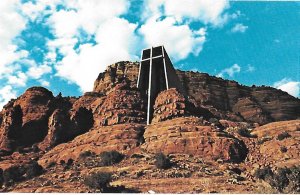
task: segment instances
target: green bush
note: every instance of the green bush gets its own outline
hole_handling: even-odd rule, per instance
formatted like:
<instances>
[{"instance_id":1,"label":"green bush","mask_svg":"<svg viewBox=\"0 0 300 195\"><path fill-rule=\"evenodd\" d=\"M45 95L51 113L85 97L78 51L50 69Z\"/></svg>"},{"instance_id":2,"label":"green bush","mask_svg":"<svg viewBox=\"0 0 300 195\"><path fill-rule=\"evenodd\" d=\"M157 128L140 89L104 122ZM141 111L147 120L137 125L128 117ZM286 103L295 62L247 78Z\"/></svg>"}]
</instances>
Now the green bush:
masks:
<instances>
[{"instance_id":1,"label":"green bush","mask_svg":"<svg viewBox=\"0 0 300 195\"><path fill-rule=\"evenodd\" d=\"M278 141L279 140L280 141L287 138L291 137L290 134L286 133L288 132L284 132L280 134L277 136Z\"/></svg>"},{"instance_id":2,"label":"green bush","mask_svg":"<svg viewBox=\"0 0 300 195\"><path fill-rule=\"evenodd\" d=\"M257 178L265 180L267 182L275 189L279 192L282 193L282 192L287 193L299 193L300 191L300 166L296 167L288 168L279 168L275 173L268 167L262 169L258 169L255 174Z\"/></svg>"},{"instance_id":3,"label":"green bush","mask_svg":"<svg viewBox=\"0 0 300 195\"><path fill-rule=\"evenodd\" d=\"M103 152L99 155L101 159L100 164L103 166L108 166L118 163L122 161L124 157L124 155L116 151L107 151Z\"/></svg>"},{"instance_id":4,"label":"green bush","mask_svg":"<svg viewBox=\"0 0 300 195\"><path fill-rule=\"evenodd\" d=\"M273 176L273 172L270 167L264 167L260 169L257 169L254 174L254 175L256 178L265 180L267 177L271 177Z\"/></svg>"},{"instance_id":5,"label":"green bush","mask_svg":"<svg viewBox=\"0 0 300 195\"><path fill-rule=\"evenodd\" d=\"M238 134L244 137L252 138L256 136L251 135L249 130L248 130L244 128L240 128L242 129L238 129L237 132Z\"/></svg>"},{"instance_id":6,"label":"green bush","mask_svg":"<svg viewBox=\"0 0 300 195\"><path fill-rule=\"evenodd\" d=\"M296 167L294 167L290 168L290 172L287 176L289 180L289 184L288 185L285 189L285 193L300 193L300 166Z\"/></svg>"},{"instance_id":7,"label":"green bush","mask_svg":"<svg viewBox=\"0 0 300 195\"><path fill-rule=\"evenodd\" d=\"M162 153L157 153L155 156L155 164L157 168L162 169L167 169L171 167L171 163L169 158L167 157Z\"/></svg>"},{"instance_id":8,"label":"green bush","mask_svg":"<svg viewBox=\"0 0 300 195\"><path fill-rule=\"evenodd\" d=\"M287 152L287 148L285 146L281 146L280 149L281 152L283 153Z\"/></svg>"},{"instance_id":9,"label":"green bush","mask_svg":"<svg viewBox=\"0 0 300 195\"><path fill-rule=\"evenodd\" d=\"M23 179L24 169L22 166L14 165L16 166L12 166L5 170L4 170L3 174L3 178L5 185L10 185L18 181L21 181Z\"/></svg>"},{"instance_id":10,"label":"green bush","mask_svg":"<svg viewBox=\"0 0 300 195\"><path fill-rule=\"evenodd\" d=\"M258 140L257 144L260 145L261 145L266 142L272 140L272 138L270 137L265 137L261 138L260 140Z\"/></svg>"},{"instance_id":11,"label":"green bush","mask_svg":"<svg viewBox=\"0 0 300 195\"><path fill-rule=\"evenodd\" d=\"M103 192L105 192L109 186L109 184L112 180L112 173L106 172L95 172L97 173L92 173L92 174L87 176L84 180L84 184L90 188L94 189L98 189L102 191Z\"/></svg>"},{"instance_id":12,"label":"green bush","mask_svg":"<svg viewBox=\"0 0 300 195\"><path fill-rule=\"evenodd\" d=\"M25 169L26 179L30 179L40 175L43 173L43 167L40 165L35 161L31 161L28 165L26 165Z\"/></svg>"},{"instance_id":13,"label":"green bush","mask_svg":"<svg viewBox=\"0 0 300 195\"><path fill-rule=\"evenodd\" d=\"M88 150L89 151L84 151L80 153L79 157L80 159L84 159L91 156L95 155L95 153Z\"/></svg>"}]
</instances>

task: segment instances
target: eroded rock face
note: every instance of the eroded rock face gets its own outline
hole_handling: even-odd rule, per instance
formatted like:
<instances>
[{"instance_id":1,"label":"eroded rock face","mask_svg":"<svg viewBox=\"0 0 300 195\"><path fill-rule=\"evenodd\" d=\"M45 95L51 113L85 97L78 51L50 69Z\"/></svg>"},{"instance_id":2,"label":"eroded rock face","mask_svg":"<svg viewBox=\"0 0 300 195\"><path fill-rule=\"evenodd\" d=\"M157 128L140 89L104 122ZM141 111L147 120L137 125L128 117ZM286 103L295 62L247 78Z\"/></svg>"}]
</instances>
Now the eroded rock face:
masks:
<instances>
[{"instance_id":1,"label":"eroded rock face","mask_svg":"<svg viewBox=\"0 0 300 195\"><path fill-rule=\"evenodd\" d=\"M19 139L19 133L22 126L22 111L19 105L14 107L5 109L1 112L3 113L2 120L0 127L0 148L1 150L10 151L14 149L17 145L16 141Z\"/></svg>"},{"instance_id":2,"label":"eroded rock face","mask_svg":"<svg viewBox=\"0 0 300 195\"><path fill-rule=\"evenodd\" d=\"M132 124L121 124L98 128L90 131L84 134L77 137L72 141L67 143L61 144L57 146L43 156L39 162L44 166L53 161L58 162L61 160L66 160L71 159L76 160L82 152L87 151L96 152L94 153L98 154L104 151L116 150L120 152L125 152L138 146L143 142L144 125L130 123Z\"/></svg>"},{"instance_id":3,"label":"eroded rock face","mask_svg":"<svg viewBox=\"0 0 300 195\"><path fill-rule=\"evenodd\" d=\"M212 113L219 118L236 121L240 121L255 122L260 124L264 124L275 121L296 119L300 117L300 100L291 96L285 92L269 87L257 87L255 86L249 87L241 85L234 81L229 81L202 73L187 71L176 71L188 95L194 99L198 106L205 107ZM138 74L139 62L121 62L111 65L104 73L100 73L94 84L94 92L109 93L113 87L126 80L130 86L136 86Z\"/></svg>"},{"instance_id":4,"label":"eroded rock face","mask_svg":"<svg viewBox=\"0 0 300 195\"><path fill-rule=\"evenodd\" d=\"M187 99L174 88L171 88L171 89L160 92L155 100L153 117L152 121L153 123L158 122L164 121L170 119L183 116L191 116L191 115L208 118L213 116L209 111L196 105Z\"/></svg>"},{"instance_id":5,"label":"eroded rock face","mask_svg":"<svg viewBox=\"0 0 300 195\"><path fill-rule=\"evenodd\" d=\"M248 97L244 97L246 98L242 98L238 99L237 103L232 107L233 112L240 114L246 121L252 122L256 122L260 124L265 124L272 120L267 113L265 113L263 109L259 106L259 104L255 102L252 98Z\"/></svg>"},{"instance_id":6,"label":"eroded rock face","mask_svg":"<svg viewBox=\"0 0 300 195\"><path fill-rule=\"evenodd\" d=\"M109 66L104 73L100 73L98 77L94 83L94 87L93 91L102 93L106 94L107 93L118 84L124 82L122 81L127 81L130 87L136 87L137 79L137 77L139 69L138 62L134 62L122 61Z\"/></svg>"},{"instance_id":7,"label":"eroded rock face","mask_svg":"<svg viewBox=\"0 0 300 195\"><path fill-rule=\"evenodd\" d=\"M252 133L253 134L257 135L257 139L255 143L256 147L250 150L247 161L252 164L257 164L261 166L282 167L289 167L295 164L300 164L300 143L299 139L300 135L300 120L292 120L288 121L275 122L259 127L255 128Z\"/></svg>"},{"instance_id":8,"label":"eroded rock face","mask_svg":"<svg viewBox=\"0 0 300 195\"><path fill-rule=\"evenodd\" d=\"M201 119L193 117L181 117L150 125L146 127L144 135L145 143L141 147L148 151L153 153L162 152L166 154L170 154L173 153L198 155L206 159L221 159L227 161L241 162L247 156L247 149L242 141L230 136L226 133L219 130L215 127L208 124L204 125Z\"/></svg>"},{"instance_id":9,"label":"eroded rock face","mask_svg":"<svg viewBox=\"0 0 300 195\"><path fill-rule=\"evenodd\" d=\"M33 87L28 89L25 93L15 100L11 101L6 105L4 106L4 110L2 111L2 115L1 131L3 136L2 139L2 149L14 150L18 147L23 147L30 146L35 143L40 141L46 136L48 128L48 118L51 113L51 108L50 110L49 104L54 97L51 92L44 88L40 87Z\"/></svg>"},{"instance_id":10,"label":"eroded rock face","mask_svg":"<svg viewBox=\"0 0 300 195\"><path fill-rule=\"evenodd\" d=\"M75 110L71 110L69 113L67 110L56 109L52 114L49 119L48 124L48 134L44 139L39 145L39 149L45 150L49 148L49 147L53 147L59 144L72 140L73 138L86 132L92 127L94 122L92 112L83 107L80 107Z\"/></svg>"},{"instance_id":11,"label":"eroded rock face","mask_svg":"<svg viewBox=\"0 0 300 195\"><path fill-rule=\"evenodd\" d=\"M107 96L103 103L97 111L98 116L97 116L95 121L99 123L95 126L104 126L117 124L132 123L145 123L146 119L146 111L145 98L140 92L140 91L135 88L130 88L125 82L120 84L116 85L113 89Z\"/></svg>"}]
</instances>

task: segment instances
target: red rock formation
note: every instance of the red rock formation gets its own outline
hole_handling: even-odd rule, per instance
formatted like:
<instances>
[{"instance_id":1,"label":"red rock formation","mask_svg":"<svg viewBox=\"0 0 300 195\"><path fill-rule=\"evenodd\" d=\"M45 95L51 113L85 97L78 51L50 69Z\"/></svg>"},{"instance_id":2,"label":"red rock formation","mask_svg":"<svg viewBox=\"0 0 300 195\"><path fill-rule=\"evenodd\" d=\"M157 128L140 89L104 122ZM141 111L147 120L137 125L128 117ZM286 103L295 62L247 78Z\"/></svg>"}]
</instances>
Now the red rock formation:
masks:
<instances>
[{"instance_id":1,"label":"red rock formation","mask_svg":"<svg viewBox=\"0 0 300 195\"><path fill-rule=\"evenodd\" d=\"M117 124L130 123L145 123L146 114L146 110L145 101L143 96L138 89L130 88L126 84L122 83L115 86L111 92L107 96L103 103L97 111L98 117L95 118L96 123L95 126L104 126Z\"/></svg>"},{"instance_id":2,"label":"red rock formation","mask_svg":"<svg viewBox=\"0 0 300 195\"><path fill-rule=\"evenodd\" d=\"M22 110L22 128L18 131L17 141L19 145L23 145L27 146L42 140L46 136L48 128L48 118L51 113L49 106L50 101L54 99L52 93L46 89L41 87L32 87L25 91L25 93L15 100L14 106L20 106Z\"/></svg>"},{"instance_id":3,"label":"red rock formation","mask_svg":"<svg viewBox=\"0 0 300 195\"><path fill-rule=\"evenodd\" d=\"M230 136L224 132L218 130L216 127L204 125L200 118L187 118L183 117L181 118L177 118L158 123L152 124L146 127L144 135L145 143L141 147L148 151L153 153L162 152L166 154L170 154L173 153L198 155L205 159L221 159L227 161L242 161L246 156L247 150L242 141Z\"/></svg>"},{"instance_id":4,"label":"red rock formation","mask_svg":"<svg viewBox=\"0 0 300 195\"><path fill-rule=\"evenodd\" d=\"M98 77L94 83L94 87L93 91L95 92L106 93L110 91L115 85L124 81L128 81L129 82L129 86L134 87L136 86L137 79L137 75L139 70L138 63L133 62L123 61L124 62L119 62L115 64L108 66L107 70L105 72L101 73L100 73Z\"/></svg>"},{"instance_id":5,"label":"red rock formation","mask_svg":"<svg viewBox=\"0 0 300 195\"><path fill-rule=\"evenodd\" d=\"M104 151L116 150L120 152L125 152L138 146L142 143L143 139L144 125L130 123L132 124L121 124L104 127L93 129L87 133L86 133L75 138L75 139L68 143L61 144L57 146L43 156L39 163L44 166L53 161L58 162L61 160L66 160L71 159L76 160L82 152L87 151L96 152L94 153L98 154Z\"/></svg>"},{"instance_id":6,"label":"red rock formation","mask_svg":"<svg viewBox=\"0 0 300 195\"><path fill-rule=\"evenodd\" d=\"M234 81L225 80L203 73L187 71L176 71L188 95L194 98L197 104L209 109L211 113L212 113L220 118L229 120L254 122L262 124L274 121L296 119L300 117L300 100L291 96L285 92L269 87L259 87L253 86L251 87L243 86ZM104 73L100 73L94 84L94 92L100 92L107 93L117 84L125 80L127 81L129 86L136 86L136 81L138 73L139 63L125 62L119 62L108 67L108 68Z\"/></svg>"},{"instance_id":7,"label":"red rock formation","mask_svg":"<svg viewBox=\"0 0 300 195\"><path fill-rule=\"evenodd\" d=\"M185 116L190 116L192 115L197 116L201 116L206 118L213 117L213 115L207 110L196 105L187 99L174 88L171 88L171 89L163 91L159 93L155 101L154 108L154 110L152 122L159 122L178 117Z\"/></svg>"},{"instance_id":8,"label":"red rock formation","mask_svg":"<svg viewBox=\"0 0 300 195\"><path fill-rule=\"evenodd\" d=\"M270 165L272 167L289 167L295 164L300 164L300 144L299 140L300 132L300 120L291 120L293 121L288 121L274 122L254 129L252 133L253 135L257 135L256 146L252 151L251 149L247 159L248 163L255 164L262 166Z\"/></svg>"},{"instance_id":9,"label":"red rock formation","mask_svg":"<svg viewBox=\"0 0 300 195\"><path fill-rule=\"evenodd\" d=\"M6 151L10 151L15 148L17 144L15 143L18 138L19 132L21 128L22 124L22 112L20 106L14 106L16 107L8 108L5 109L1 112L3 113L2 120L0 127L0 149Z\"/></svg>"}]
</instances>

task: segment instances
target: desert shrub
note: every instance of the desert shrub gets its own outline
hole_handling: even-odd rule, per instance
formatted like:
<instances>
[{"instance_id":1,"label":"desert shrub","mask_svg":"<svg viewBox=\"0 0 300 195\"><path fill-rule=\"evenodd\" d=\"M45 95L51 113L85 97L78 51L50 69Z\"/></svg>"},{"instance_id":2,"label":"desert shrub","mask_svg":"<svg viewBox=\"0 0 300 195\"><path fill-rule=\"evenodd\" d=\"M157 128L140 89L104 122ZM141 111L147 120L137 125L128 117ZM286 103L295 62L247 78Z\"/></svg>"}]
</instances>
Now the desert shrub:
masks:
<instances>
[{"instance_id":1,"label":"desert shrub","mask_svg":"<svg viewBox=\"0 0 300 195\"><path fill-rule=\"evenodd\" d=\"M289 184L288 185L285 189L285 193L299 193L300 191L300 166L296 167L294 167L290 168L290 172L287 176L289 180Z\"/></svg>"},{"instance_id":2,"label":"desert shrub","mask_svg":"<svg viewBox=\"0 0 300 195\"><path fill-rule=\"evenodd\" d=\"M260 140L258 140L257 144L260 145L261 145L266 142L272 140L272 138L270 137L265 137L261 138Z\"/></svg>"},{"instance_id":3,"label":"desert shrub","mask_svg":"<svg viewBox=\"0 0 300 195\"><path fill-rule=\"evenodd\" d=\"M300 191L300 165L299 167L285 168L279 168L274 174L270 168L258 169L260 171L257 171L255 175L256 177L264 180L269 183L271 187L275 189L279 192L282 193L282 192L289 193L299 193Z\"/></svg>"},{"instance_id":4,"label":"desert shrub","mask_svg":"<svg viewBox=\"0 0 300 195\"><path fill-rule=\"evenodd\" d=\"M124 157L124 155L116 151L104 151L106 152L102 152L100 155L101 160L100 163L103 166L108 166L121 162Z\"/></svg>"},{"instance_id":5,"label":"desert shrub","mask_svg":"<svg viewBox=\"0 0 300 195\"><path fill-rule=\"evenodd\" d=\"M43 173L43 167L40 165L35 161L31 161L28 165L26 165L25 169L26 179L30 179L40 175Z\"/></svg>"},{"instance_id":6,"label":"desert shrub","mask_svg":"<svg viewBox=\"0 0 300 195\"><path fill-rule=\"evenodd\" d=\"M237 132L238 134L244 137L252 138L253 137L250 133L250 131L244 128L240 128L242 129L238 129Z\"/></svg>"},{"instance_id":7,"label":"desert shrub","mask_svg":"<svg viewBox=\"0 0 300 195\"><path fill-rule=\"evenodd\" d=\"M56 164L56 162L55 161L51 161L47 166L47 168L50 168L55 166Z\"/></svg>"},{"instance_id":8,"label":"desert shrub","mask_svg":"<svg viewBox=\"0 0 300 195\"><path fill-rule=\"evenodd\" d=\"M287 138L291 137L290 134L286 133L288 132L284 132L280 134L277 136L278 141L279 140L280 141Z\"/></svg>"},{"instance_id":9,"label":"desert shrub","mask_svg":"<svg viewBox=\"0 0 300 195\"><path fill-rule=\"evenodd\" d=\"M32 151L35 153L39 152L40 150L38 146L36 145L38 144L33 144L32 147Z\"/></svg>"},{"instance_id":10,"label":"desert shrub","mask_svg":"<svg viewBox=\"0 0 300 195\"><path fill-rule=\"evenodd\" d=\"M274 188L280 192L282 192L283 188L285 188L289 183L289 179L288 181L287 174L291 173L290 172L290 170L286 168L281 168L277 170L277 171L272 177L268 178L267 182Z\"/></svg>"},{"instance_id":11,"label":"desert shrub","mask_svg":"<svg viewBox=\"0 0 300 195\"><path fill-rule=\"evenodd\" d=\"M84 184L90 188L97 189L101 190L103 192L107 191L106 190L109 186L109 184L112 180L112 173L106 172L95 172L97 173L93 173L85 177L84 182Z\"/></svg>"},{"instance_id":12,"label":"desert shrub","mask_svg":"<svg viewBox=\"0 0 300 195\"><path fill-rule=\"evenodd\" d=\"M220 125L220 123L218 119L216 118L211 118L210 117L209 122L216 125Z\"/></svg>"},{"instance_id":13,"label":"desert shrub","mask_svg":"<svg viewBox=\"0 0 300 195\"><path fill-rule=\"evenodd\" d=\"M5 185L10 185L14 183L14 182L21 181L23 178L24 170L22 166L14 165L16 166L12 166L5 170L4 170L3 174L3 178Z\"/></svg>"},{"instance_id":14,"label":"desert shrub","mask_svg":"<svg viewBox=\"0 0 300 195\"><path fill-rule=\"evenodd\" d=\"M273 176L273 172L270 167L264 167L260 169L257 169L254 174L255 177L261 179L265 180L267 177L271 177Z\"/></svg>"},{"instance_id":15,"label":"desert shrub","mask_svg":"<svg viewBox=\"0 0 300 195\"><path fill-rule=\"evenodd\" d=\"M285 146L281 146L280 149L281 152L283 153L287 152L287 148Z\"/></svg>"},{"instance_id":16,"label":"desert shrub","mask_svg":"<svg viewBox=\"0 0 300 195\"><path fill-rule=\"evenodd\" d=\"M80 153L79 157L80 159L84 159L91 156L95 155L96 154L90 151L84 151Z\"/></svg>"},{"instance_id":17,"label":"desert shrub","mask_svg":"<svg viewBox=\"0 0 300 195\"><path fill-rule=\"evenodd\" d=\"M2 186L4 181L3 174L3 169L0 168L0 188Z\"/></svg>"},{"instance_id":18,"label":"desert shrub","mask_svg":"<svg viewBox=\"0 0 300 195\"><path fill-rule=\"evenodd\" d=\"M65 164L65 161L64 160L60 160L60 164L63 165Z\"/></svg>"},{"instance_id":19,"label":"desert shrub","mask_svg":"<svg viewBox=\"0 0 300 195\"><path fill-rule=\"evenodd\" d=\"M162 169L167 169L171 167L171 163L169 158L167 157L162 153L157 153L155 156L155 164L157 168Z\"/></svg>"},{"instance_id":20,"label":"desert shrub","mask_svg":"<svg viewBox=\"0 0 300 195\"><path fill-rule=\"evenodd\" d=\"M74 161L74 160L70 158L70 160L69 158L66 164L66 166L70 167L73 163Z\"/></svg>"}]
</instances>

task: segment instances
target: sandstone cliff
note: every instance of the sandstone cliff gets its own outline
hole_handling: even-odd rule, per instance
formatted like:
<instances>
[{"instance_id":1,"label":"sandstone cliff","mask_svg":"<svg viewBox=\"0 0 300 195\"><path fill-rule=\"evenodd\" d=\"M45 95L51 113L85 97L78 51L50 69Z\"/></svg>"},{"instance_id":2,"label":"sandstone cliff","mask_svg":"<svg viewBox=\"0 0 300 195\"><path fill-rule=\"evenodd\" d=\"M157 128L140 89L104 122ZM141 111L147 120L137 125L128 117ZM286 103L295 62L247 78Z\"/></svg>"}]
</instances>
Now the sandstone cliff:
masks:
<instances>
[{"instance_id":1,"label":"sandstone cliff","mask_svg":"<svg viewBox=\"0 0 300 195\"><path fill-rule=\"evenodd\" d=\"M284 92L270 87L243 86L234 81L225 80L202 73L176 71L189 97L183 96L174 88L160 92L156 98L153 110L153 119L150 125L146 125L146 95L136 88L138 69L138 62L119 62L108 67L105 72L100 73L94 84L94 91L83 94L80 98L55 96L48 90L41 87L31 87L19 97L9 102L0 113L0 169L6 170L15 165L24 165L35 159L47 171L37 178L16 184L16 186L6 187L1 191L38 192L86 192L90 190L83 184L84 175L94 171L113 171L116 183L136 188L143 192L152 188L161 192L261 192L255 187L264 185L253 179L253 171L263 166L278 167L290 167L299 163L300 156L299 149L299 122L300 114L300 100L291 96ZM119 165L107 167L99 167L99 153L116 150L126 156ZM154 166L154 154L162 152L170 157L174 166L163 172ZM169 183L175 184L166 188ZM87 153L90 157L82 157Z\"/></svg>"},{"instance_id":2,"label":"sandstone cliff","mask_svg":"<svg viewBox=\"0 0 300 195\"><path fill-rule=\"evenodd\" d=\"M254 86L250 87L241 85L234 81L225 80L203 73L188 71L176 71L188 95L194 99L197 104L207 108L214 114L220 118L238 121L257 122L255 123L264 124L274 121L276 121L296 119L300 117L300 100L280 90L275 89L271 87L258 87ZM119 62L108 67L104 73L100 73L94 84L94 92L98 92L107 93L115 85L125 80L128 82L129 86L136 87L139 63L125 62Z\"/></svg>"}]
</instances>

